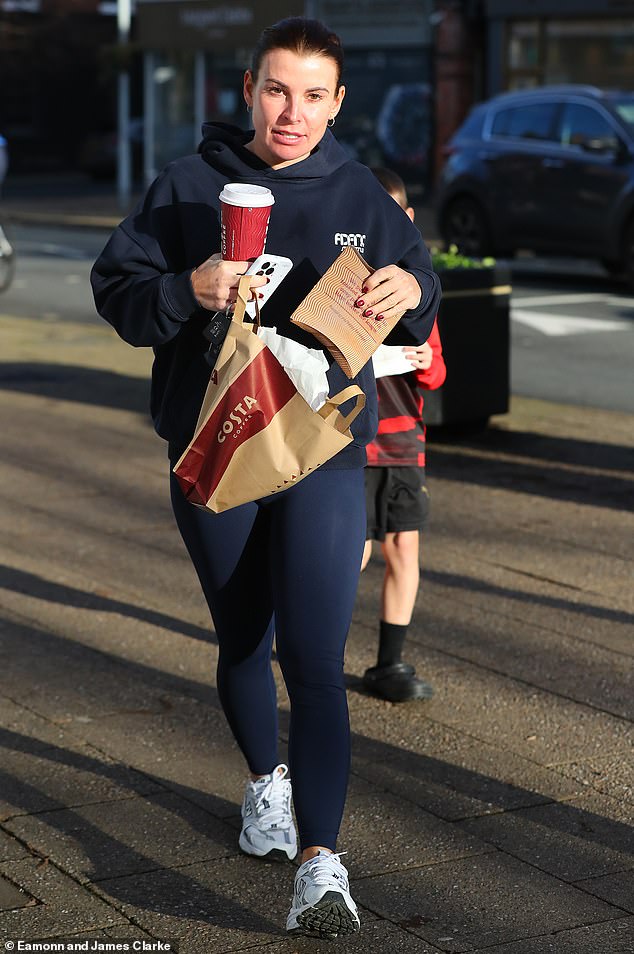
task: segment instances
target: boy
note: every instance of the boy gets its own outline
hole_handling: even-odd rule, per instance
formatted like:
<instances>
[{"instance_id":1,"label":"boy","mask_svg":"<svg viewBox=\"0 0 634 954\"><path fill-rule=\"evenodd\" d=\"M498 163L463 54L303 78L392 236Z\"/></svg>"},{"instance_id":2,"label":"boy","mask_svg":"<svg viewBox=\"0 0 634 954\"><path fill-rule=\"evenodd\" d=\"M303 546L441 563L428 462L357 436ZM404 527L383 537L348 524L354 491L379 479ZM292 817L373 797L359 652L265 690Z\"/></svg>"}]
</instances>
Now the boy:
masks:
<instances>
[{"instance_id":1,"label":"boy","mask_svg":"<svg viewBox=\"0 0 634 954\"><path fill-rule=\"evenodd\" d=\"M379 425L376 438L368 447L366 475L367 534L362 566L363 570L370 559L373 539L379 540L386 566L382 592L377 665L367 670L363 678L364 687L372 694L392 702L431 698L434 689L416 675L414 667L403 662L401 657L420 582L419 552L420 532L424 527L429 510L429 497L425 482L425 430L422 417L423 399L420 389L436 389L445 381L446 370L436 321L428 341L414 349L404 349L404 354L411 366L411 371L378 377ZM413 221L415 212L408 204L404 182L393 170L374 168L374 175ZM376 370L380 374L378 360Z\"/></svg>"}]
</instances>

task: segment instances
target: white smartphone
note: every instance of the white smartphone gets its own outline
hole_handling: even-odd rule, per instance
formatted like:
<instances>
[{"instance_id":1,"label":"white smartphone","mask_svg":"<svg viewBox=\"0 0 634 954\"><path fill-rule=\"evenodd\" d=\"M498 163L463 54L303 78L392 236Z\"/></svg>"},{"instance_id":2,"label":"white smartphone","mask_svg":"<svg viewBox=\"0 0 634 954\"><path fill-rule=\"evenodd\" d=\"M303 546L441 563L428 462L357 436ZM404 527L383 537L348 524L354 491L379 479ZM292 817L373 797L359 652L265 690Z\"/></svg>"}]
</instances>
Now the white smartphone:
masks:
<instances>
[{"instance_id":1,"label":"white smartphone","mask_svg":"<svg viewBox=\"0 0 634 954\"><path fill-rule=\"evenodd\" d=\"M261 309L293 267L293 262L288 258L265 253L257 258L247 270L246 275L265 275L269 280L267 284L259 287L256 292L263 297L258 297L258 304ZM249 302L246 310L250 317L255 318L255 302Z\"/></svg>"}]
</instances>

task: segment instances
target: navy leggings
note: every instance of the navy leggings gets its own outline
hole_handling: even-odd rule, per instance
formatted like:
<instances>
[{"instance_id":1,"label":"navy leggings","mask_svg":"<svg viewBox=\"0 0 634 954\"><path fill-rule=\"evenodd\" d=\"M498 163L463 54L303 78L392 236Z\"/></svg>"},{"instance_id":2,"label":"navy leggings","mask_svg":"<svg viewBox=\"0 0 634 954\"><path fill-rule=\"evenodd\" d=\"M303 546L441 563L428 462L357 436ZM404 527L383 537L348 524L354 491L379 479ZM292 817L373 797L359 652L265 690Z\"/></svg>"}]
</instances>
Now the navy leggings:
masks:
<instances>
[{"instance_id":1,"label":"navy leggings","mask_svg":"<svg viewBox=\"0 0 634 954\"><path fill-rule=\"evenodd\" d=\"M301 846L321 845L334 851L346 797L350 759L350 732L343 668L344 649L355 601L365 537L366 521L363 468L340 470L318 470L282 493L214 515L186 501L173 474L170 489L175 517L210 608L219 644L217 690L230 727L252 773L268 774L278 762L278 733L276 691L270 663L274 632L276 652L291 703L288 759Z\"/></svg>"}]
</instances>

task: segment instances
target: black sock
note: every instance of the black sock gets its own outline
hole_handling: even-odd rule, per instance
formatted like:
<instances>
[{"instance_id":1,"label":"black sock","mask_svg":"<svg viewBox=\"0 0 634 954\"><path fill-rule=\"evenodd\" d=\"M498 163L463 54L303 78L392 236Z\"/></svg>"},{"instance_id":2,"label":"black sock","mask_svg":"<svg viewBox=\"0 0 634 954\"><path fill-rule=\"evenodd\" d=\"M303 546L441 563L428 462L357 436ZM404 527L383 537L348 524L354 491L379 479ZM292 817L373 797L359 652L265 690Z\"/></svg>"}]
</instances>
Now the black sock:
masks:
<instances>
[{"instance_id":1,"label":"black sock","mask_svg":"<svg viewBox=\"0 0 634 954\"><path fill-rule=\"evenodd\" d=\"M401 655L407 631L407 625L393 624L380 620L379 640L379 644L377 665L381 667L391 665L401 661Z\"/></svg>"}]
</instances>

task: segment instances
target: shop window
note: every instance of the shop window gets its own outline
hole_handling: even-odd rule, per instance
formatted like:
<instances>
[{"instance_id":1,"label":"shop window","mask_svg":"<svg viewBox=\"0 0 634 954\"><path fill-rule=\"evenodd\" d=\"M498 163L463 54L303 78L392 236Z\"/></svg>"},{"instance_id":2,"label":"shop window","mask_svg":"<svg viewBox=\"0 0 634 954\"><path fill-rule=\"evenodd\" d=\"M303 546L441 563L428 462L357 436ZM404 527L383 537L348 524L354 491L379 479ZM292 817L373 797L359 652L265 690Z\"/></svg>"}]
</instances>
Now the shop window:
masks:
<instances>
[{"instance_id":1,"label":"shop window","mask_svg":"<svg viewBox=\"0 0 634 954\"><path fill-rule=\"evenodd\" d=\"M542 58L542 42L543 34L541 20L525 20L509 21L507 31L506 68L508 89L521 89L535 87L541 83Z\"/></svg>"},{"instance_id":2,"label":"shop window","mask_svg":"<svg viewBox=\"0 0 634 954\"><path fill-rule=\"evenodd\" d=\"M168 53L157 53L154 62L155 127L154 131L155 145L155 166L160 169L168 162L180 156L194 152L196 141L196 134L194 116L194 54L187 52L172 52Z\"/></svg>"},{"instance_id":3,"label":"shop window","mask_svg":"<svg viewBox=\"0 0 634 954\"><path fill-rule=\"evenodd\" d=\"M508 51L508 64L510 69L514 71L519 70L535 69L539 64L539 25L537 20L531 21L516 21L511 24Z\"/></svg>"},{"instance_id":4,"label":"shop window","mask_svg":"<svg viewBox=\"0 0 634 954\"><path fill-rule=\"evenodd\" d=\"M242 92L244 69L244 64L237 61L237 57L232 55L222 56L216 53L206 53L205 60L204 115L206 120L223 122L238 126L248 130L250 122Z\"/></svg>"},{"instance_id":5,"label":"shop window","mask_svg":"<svg viewBox=\"0 0 634 954\"><path fill-rule=\"evenodd\" d=\"M513 89L560 83L582 83L607 88L630 89L634 72L634 18L626 19L603 17L591 19L560 19L511 20L507 23L505 60L506 74L506 88Z\"/></svg>"},{"instance_id":6,"label":"shop window","mask_svg":"<svg viewBox=\"0 0 634 954\"><path fill-rule=\"evenodd\" d=\"M630 89L634 67L634 19L620 20L606 17L602 19L574 20L553 20L545 22L544 83L568 82L590 84L605 87Z\"/></svg>"}]
</instances>

